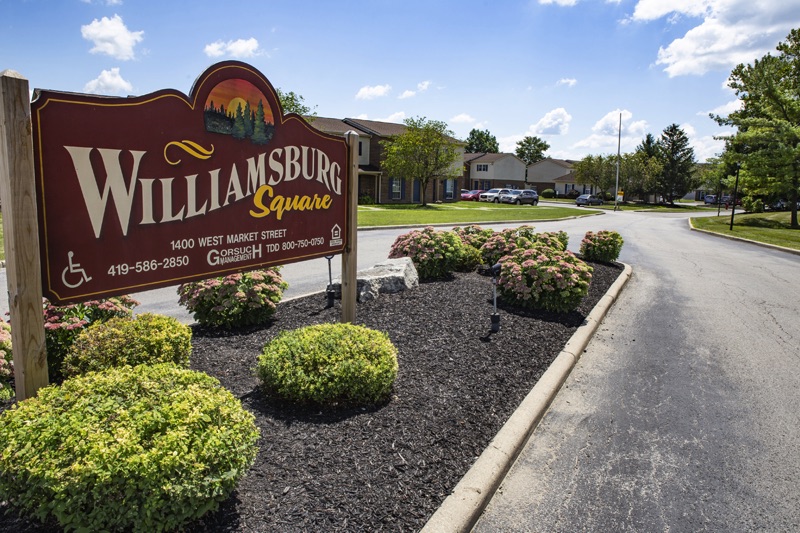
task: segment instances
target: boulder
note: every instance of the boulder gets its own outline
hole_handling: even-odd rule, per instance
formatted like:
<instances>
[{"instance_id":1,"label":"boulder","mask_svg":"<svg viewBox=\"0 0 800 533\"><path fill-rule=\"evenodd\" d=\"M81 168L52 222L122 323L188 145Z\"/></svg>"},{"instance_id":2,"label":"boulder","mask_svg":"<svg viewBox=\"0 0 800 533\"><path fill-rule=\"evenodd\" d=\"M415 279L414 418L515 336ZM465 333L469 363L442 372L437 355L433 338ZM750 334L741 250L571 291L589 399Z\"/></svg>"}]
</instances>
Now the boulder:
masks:
<instances>
[{"instance_id":1,"label":"boulder","mask_svg":"<svg viewBox=\"0 0 800 533\"><path fill-rule=\"evenodd\" d=\"M370 268L357 272L357 301L362 302L373 300L383 293L394 293L417 287L419 283L417 271L411 259L407 257L395 259L388 259ZM336 293L336 298L341 298L341 280L334 280L332 288Z\"/></svg>"}]
</instances>

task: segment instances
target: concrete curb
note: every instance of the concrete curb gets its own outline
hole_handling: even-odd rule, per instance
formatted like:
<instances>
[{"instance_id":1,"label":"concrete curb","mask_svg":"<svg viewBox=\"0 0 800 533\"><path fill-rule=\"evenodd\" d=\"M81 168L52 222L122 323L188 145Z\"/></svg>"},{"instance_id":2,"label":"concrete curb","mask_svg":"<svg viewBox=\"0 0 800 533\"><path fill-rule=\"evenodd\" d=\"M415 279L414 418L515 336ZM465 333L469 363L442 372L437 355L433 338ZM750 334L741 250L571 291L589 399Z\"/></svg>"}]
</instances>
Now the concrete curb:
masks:
<instances>
[{"instance_id":1,"label":"concrete curb","mask_svg":"<svg viewBox=\"0 0 800 533\"><path fill-rule=\"evenodd\" d=\"M692 222L692 218L688 218L690 230L726 239L745 242L779 251L787 252L796 255L800 255L800 250L761 242L731 235L723 234L703 229L696 228Z\"/></svg>"},{"instance_id":2,"label":"concrete curb","mask_svg":"<svg viewBox=\"0 0 800 533\"><path fill-rule=\"evenodd\" d=\"M582 326L574 333L563 349L481 455L421 530L421 533L467 533L473 528L509 470L575 365L605 316L632 275L632 266L625 264L625 269L593 309Z\"/></svg>"}]
</instances>

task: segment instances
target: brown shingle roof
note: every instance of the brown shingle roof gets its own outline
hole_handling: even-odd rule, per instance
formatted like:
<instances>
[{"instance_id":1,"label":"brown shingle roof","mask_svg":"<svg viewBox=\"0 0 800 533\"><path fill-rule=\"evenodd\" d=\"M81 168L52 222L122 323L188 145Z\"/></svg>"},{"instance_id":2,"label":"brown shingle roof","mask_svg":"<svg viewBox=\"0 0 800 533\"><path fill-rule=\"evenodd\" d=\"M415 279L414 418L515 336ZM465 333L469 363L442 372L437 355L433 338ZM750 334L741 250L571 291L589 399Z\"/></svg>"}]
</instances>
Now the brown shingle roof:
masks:
<instances>
[{"instance_id":1,"label":"brown shingle roof","mask_svg":"<svg viewBox=\"0 0 800 533\"><path fill-rule=\"evenodd\" d=\"M474 162L479 160L480 163L493 163L501 159L508 157L512 157L516 158L516 154L506 153L464 153L464 159L465 163L470 162Z\"/></svg>"},{"instance_id":2,"label":"brown shingle roof","mask_svg":"<svg viewBox=\"0 0 800 533\"><path fill-rule=\"evenodd\" d=\"M362 119L345 118L343 122L371 134L384 137L388 137L402 134L406 132L407 127L403 124L384 122Z\"/></svg>"},{"instance_id":3,"label":"brown shingle roof","mask_svg":"<svg viewBox=\"0 0 800 533\"><path fill-rule=\"evenodd\" d=\"M309 121L311 126L325 133L336 135L344 135L347 131L356 130L354 126L346 123L341 119L322 117L312 117ZM363 137L369 137L370 135L361 130L356 131Z\"/></svg>"}]
</instances>

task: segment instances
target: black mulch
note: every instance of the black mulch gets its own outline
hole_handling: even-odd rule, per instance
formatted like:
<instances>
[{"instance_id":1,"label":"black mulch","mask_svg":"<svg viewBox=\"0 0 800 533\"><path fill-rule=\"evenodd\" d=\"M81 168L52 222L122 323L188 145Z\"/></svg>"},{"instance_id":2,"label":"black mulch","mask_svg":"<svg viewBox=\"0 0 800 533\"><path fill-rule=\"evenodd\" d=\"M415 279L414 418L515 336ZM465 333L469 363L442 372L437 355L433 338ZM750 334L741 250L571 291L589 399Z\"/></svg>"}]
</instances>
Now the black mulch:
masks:
<instances>
[{"instance_id":1,"label":"black mulch","mask_svg":"<svg viewBox=\"0 0 800 533\"><path fill-rule=\"evenodd\" d=\"M325 309L325 295L314 295L280 304L274 321L265 327L230 333L219 333L195 327L191 367L217 377L254 414L261 433L257 460L234 494L216 512L187 527L187 531L239 532L294 531L417 531L426 523L509 417L607 289L621 273L621 266L591 265L595 268L589 294L576 312L564 314L521 310L499 304L501 331L491 335L492 279L476 273L455 275L453 280L420 284L419 289L381 297L375 301L358 304L356 322L387 332L399 351L399 372L391 400L383 406L332 413L294 409L264 397L252 370L263 345L282 330L338 320L341 312L338 300L333 309ZM0 518L1 531L45 531L40 527L9 514Z\"/></svg>"}]
</instances>

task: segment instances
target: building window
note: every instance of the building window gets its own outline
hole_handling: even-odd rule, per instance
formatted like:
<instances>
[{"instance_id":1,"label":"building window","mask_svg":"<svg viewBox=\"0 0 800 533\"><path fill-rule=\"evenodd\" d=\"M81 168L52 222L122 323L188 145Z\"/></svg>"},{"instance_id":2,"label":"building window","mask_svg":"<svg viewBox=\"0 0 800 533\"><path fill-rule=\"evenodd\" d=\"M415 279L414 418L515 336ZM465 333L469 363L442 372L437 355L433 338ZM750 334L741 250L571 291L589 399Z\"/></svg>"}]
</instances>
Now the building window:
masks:
<instances>
[{"instance_id":1,"label":"building window","mask_svg":"<svg viewBox=\"0 0 800 533\"><path fill-rule=\"evenodd\" d=\"M480 172L487 172L488 170L488 164L477 164L477 171Z\"/></svg>"},{"instance_id":2,"label":"building window","mask_svg":"<svg viewBox=\"0 0 800 533\"><path fill-rule=\"evenodd\" d=\"M454 197L455 179L445 179L445 199L453 199Z\"/></svg>"},{"instance_id":3,"label":"building window","mask_svg":"<svg viewBox=\"0 0 800 533\"><path fill-rule=\"evenodd\" d=\"M358 155L361 156L362 154L362 143L363 142L359 141L358 146Z\"/></svg>"},{"instance_id":4,"label":"building window","mask_svg":"<svg viewBox=\"0 0 800 533\"><path fill-rule=\"evenodd\" d=\"M398 200L402 199L403 195L403 180L399 178L392 178L390 181L390 189L391 199Z\"/></svg>"}]
</instances>

